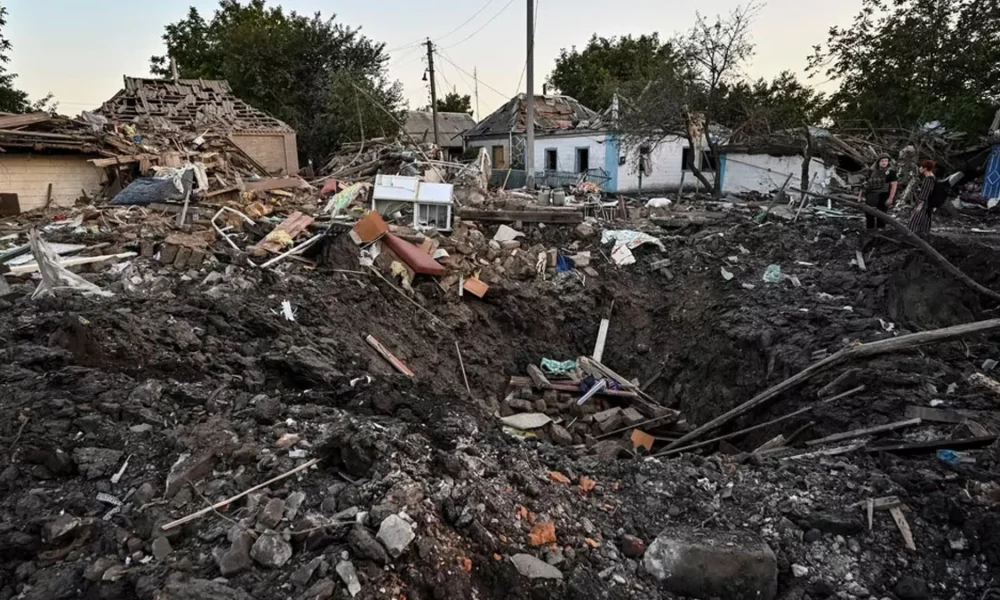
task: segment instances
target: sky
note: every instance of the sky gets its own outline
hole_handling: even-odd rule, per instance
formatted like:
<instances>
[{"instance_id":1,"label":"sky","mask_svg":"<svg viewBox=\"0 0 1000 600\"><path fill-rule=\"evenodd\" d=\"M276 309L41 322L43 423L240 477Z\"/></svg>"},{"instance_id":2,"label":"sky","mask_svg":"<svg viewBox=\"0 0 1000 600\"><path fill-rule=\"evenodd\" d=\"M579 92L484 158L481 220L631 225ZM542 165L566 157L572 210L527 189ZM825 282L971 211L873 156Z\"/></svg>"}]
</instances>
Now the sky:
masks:
<instances>
[{"instance_id":1,"label":"sky","mask_svg":"<svg viewBox=\"0 0 1000 600\"><path fill-rule=\"evenodd\" d=\"M485 117L524 87L527 0L468 0L461 2L438 0L373 0L344 2L313 0L269 0L299 13L331 15L387 46L390 53L389 75L402 83L411 109L429 105L429 89L422 79L426 65L426 47L418 44L430 36L445 59L435 58L439 98L448 90L474 95L473 71L479 75L479 117ZM119 0L0 0L10 11L4 33L13 45L10 70L19 75L15 83L35 100L51 92L65 115L97 107L122 87L122 76L148 76L149 58L165 51L161 38L165 24L184 18L190 5L198 8L207 20L218 4L217 0L161 0L154 2ZM539 93L562 48L583 47L594 33L605 37L659 32L662 39L691 28L697 10L706 15L725 14L743 3L739 0L538 0L535 51L535 93ZM849 25L862 0L823 2L796 0L767 0L757 17L752 30L757 53L745 70L747 77L771 77L786 69L802 74L813 45L823 42L831 25ZM819 78L811 82L826 91L834 85Z\"/></svg>"}]
</instances>

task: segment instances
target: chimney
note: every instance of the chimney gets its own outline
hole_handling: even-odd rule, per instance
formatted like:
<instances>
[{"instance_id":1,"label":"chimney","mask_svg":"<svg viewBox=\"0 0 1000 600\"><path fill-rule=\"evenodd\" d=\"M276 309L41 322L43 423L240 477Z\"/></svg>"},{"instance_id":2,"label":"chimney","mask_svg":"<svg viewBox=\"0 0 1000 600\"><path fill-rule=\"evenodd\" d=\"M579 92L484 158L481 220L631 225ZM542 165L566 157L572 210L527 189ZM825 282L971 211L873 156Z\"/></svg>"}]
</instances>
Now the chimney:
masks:
<instances>
[{"instance_id":1,"label":"chimney","mask_svg":"<svg viewBox=\"0 0 1000 600\"><path fill-rule=\"evenodd\" d=\"M548 95L547 90L547 84L543 83L542 87L543 95L543 96L547 96Z\"/></svg>"},{"instance_id":2,"label":"chimney","mask_svg":"<svg viewBox=\"0 0 1000 600\"><path fill-rule=\"evenodd\" d=\"M176 61L172 56L170 59L170 65L173 82L177 83L179 79L178 71Z\"/></svg>"}]
</instances>

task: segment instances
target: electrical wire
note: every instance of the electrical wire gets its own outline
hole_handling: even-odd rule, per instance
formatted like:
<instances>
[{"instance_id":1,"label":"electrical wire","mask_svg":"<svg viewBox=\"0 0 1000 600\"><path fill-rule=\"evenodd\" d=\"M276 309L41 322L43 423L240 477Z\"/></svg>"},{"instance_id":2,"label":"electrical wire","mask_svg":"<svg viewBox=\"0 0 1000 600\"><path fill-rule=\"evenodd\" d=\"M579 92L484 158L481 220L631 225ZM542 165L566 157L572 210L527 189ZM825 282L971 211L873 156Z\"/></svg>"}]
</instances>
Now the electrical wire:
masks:
<instances>
[{"instance_id":1,"label":"electrical wire","mask_svg":"<svg viewBox=\"0 0 1000 600\"><path fill-rule=\"evenodd\" d=\"M474 19L493 3L494 0L488 0L480 9L465 21L461 24L452 30L442 36L438 37L435 41L439 41L455 33Z\"/></svg>"},{"instance_id":2,"label":"electrical wire","mask_svg":"<svg viewBox=\"0 0 1000 600\"><path fill-rule=\"evenodd\" d=\"M479 28L471 34L458 42L447 47L446 49L451 49L467 41L483 30L501 15L513 2L513 0L509 0L498 12Z\"/></svg>"},{"instance_id":3,"label":"electrical wire","mask_svg":"<svg viewBox=\"0 0 1000 600\"><path fill-rule=\"evenodd\" d=\"M447 62L460 71L471 77L475 77L467 71L463 69L448 58L436 50L435 54ZM479 79L479 83L488 89L496 93L504 99L509 99L508 95L500 91Z\"/></svg>"}]
</instances>

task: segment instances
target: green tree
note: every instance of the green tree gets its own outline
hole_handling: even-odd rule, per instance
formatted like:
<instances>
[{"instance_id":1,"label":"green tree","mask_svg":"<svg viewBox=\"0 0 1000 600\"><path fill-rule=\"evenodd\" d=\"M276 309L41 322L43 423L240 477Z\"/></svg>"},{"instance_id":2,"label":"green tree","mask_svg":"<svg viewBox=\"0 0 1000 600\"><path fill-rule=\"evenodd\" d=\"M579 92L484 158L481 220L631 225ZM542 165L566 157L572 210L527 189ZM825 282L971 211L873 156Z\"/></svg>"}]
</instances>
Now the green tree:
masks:
<instances>
[{"instance_id":1,"label":"green tree","mask_svg":"<svg viewBox=\"0 0 1000 600\"><path fill-rule=\"evenodd\" d=\"M826 44L816 47L810 62L810 73L839 80L840 86L830 99L831 116L841 123L860 121L873 128L893 127L913 128L936 119L953 130L982 135L988 127L996 102L1000 100L1000 0L865 0L851 27L830 29Z\"/></svg>"},{"instance_id":2,"label":"green tree","mask_svg":"<svg viewBox=\"0 0 1000 600\"><path fill-rule=\"evenodd\" d=\"M196 8L190 8L186 18L167 26L163 37L167 51L165 55L151 57L151 73L166 77L171 73L170 60L174 60L182 78L227 79L236 94L251 104L286 122L297 130L300 156L320 163L343 142L396 134L404 109L401 86L389 80L384 44L375 42L349 27L317 13L311 17L285 11L279 6L268 6L265 0L250 0L246 5L236 0L222 0L210 21L203 18Z\"/></svg>"},{"instance_id":3,"label":"green tree","mask_svg":"<svg viewBox=\"0 0 1000 600\"><path fill-rule=\"evenodd\" d=\"M14 87L15 74L8 72L6 67L10 59L8 54L11 49L11 42L3 36L3 28L7 25L7 8L0 3L0 111L5 112L19 113L29 110L28 94Z\"/></svg>"},{"instance_id":4,"label":"green tree","mask_svg":"<svg viewBox=\"0 0 1000 600\"><path fill-rule=\"evenodd\" d=\"M453 92L449 92L444 99L437 99L437 110L441 112L452 112L473 114L472 107L472 100L470 95L463 96Z\"/></svg>"},{"instance_id":5,"label":"green tree","mask_svg":"<svg viewBox=\"0 0 1000 600\"><path fill-rule=\"evenodd\" d=\"M610 106L615 93L636 82L646 82L656 74L672 68L681 62L681 56L672 42L661 42L657 33L635 37L629 36L605 38L594 35L582 51L573 46L570 50L562 49L557 59L555 68L548 78L548 83L561 93L571 96L589 108L601 112Z\"/></svg>"}]
</instances>

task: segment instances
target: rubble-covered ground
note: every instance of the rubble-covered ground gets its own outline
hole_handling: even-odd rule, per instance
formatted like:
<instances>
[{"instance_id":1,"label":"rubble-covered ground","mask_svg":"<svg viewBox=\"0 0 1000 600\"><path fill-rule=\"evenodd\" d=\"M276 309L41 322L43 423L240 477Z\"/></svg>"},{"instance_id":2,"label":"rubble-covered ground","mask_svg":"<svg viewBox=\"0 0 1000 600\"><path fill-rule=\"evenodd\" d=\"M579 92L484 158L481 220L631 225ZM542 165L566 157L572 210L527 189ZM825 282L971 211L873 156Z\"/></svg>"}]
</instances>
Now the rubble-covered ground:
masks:
<instances>
[{"instance_id":1,"label":"rubble-covered ground","mask_svg":"<svg viewBox=\"0 0 1000 600\"><path fill-rule=\"evenodd\" d=\"M655 400L681 411L689 426L704 423L847 344L988 318L995 307L960 285L891 233L862 241L860 220L820 217L757 224L737 209L715 226L656 231L667 251L639 247L636 265L617 267L602 258L598 236L569 226L526 226L527 242L571 251L591 249L598 277L566 272L548 280L498 282L483 299L446 294L433 281L415 285L417 307L358 265L357 249L345 235L329 240L316 271L294 266L280 274L209 261L196 271L180 272L140 257L125 268L86 276L117 294L108 300L75 296L30 300L34 282L17 283L0 307L0 600L327 598L674 598L654 577L668 540L696 540L731 551L731 556L684 567L732 577L727 588L704 588L700 597L757 597L752 578L774 561L781 598L1000 598L1000 447L970 451L976 462L950 467L932 454L905 456L859 451L830 457L748 460L742 452L813 422L809 438L902 420L908 405L983 411L978 424L997 432L1000 395L976 377L986 359L1000 358L997 336L982 336L851 364L794 390L727 426L731 432L815 403L818 390L852 367L844 389L863 383L865 390L773 427L732 439L730 453L652 458L633 455L631 443L562 446L505 434L497 422L509 378L545 357L563 360L591 354L600 319L612 314L604 364L644 382L661 373L647 391ZM981 284L998 290L998 252L987 245L939 235L933 245ZM971 437L968 425L927 424L879 436L878 441ZM908 550L890 512L876 509L870 528L863 507L868 499L898 496L917 549ZM168 531L161 527L319 458L319 463ZM364 341L371 334L417 373L413 380L398 373ZM761 277L769 264L780 264L784 279L768 284ZM456 341L473 394L465 392ZM295 310L295 322L280 314L285 299ZM867 271L854 264L861 247Z\"/></svg>"}]
</instances>

